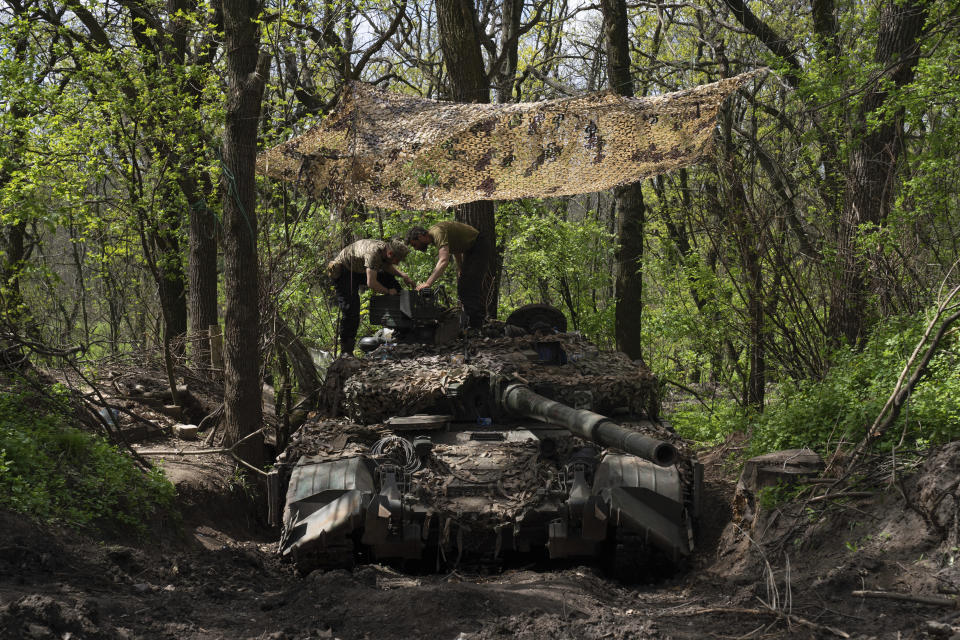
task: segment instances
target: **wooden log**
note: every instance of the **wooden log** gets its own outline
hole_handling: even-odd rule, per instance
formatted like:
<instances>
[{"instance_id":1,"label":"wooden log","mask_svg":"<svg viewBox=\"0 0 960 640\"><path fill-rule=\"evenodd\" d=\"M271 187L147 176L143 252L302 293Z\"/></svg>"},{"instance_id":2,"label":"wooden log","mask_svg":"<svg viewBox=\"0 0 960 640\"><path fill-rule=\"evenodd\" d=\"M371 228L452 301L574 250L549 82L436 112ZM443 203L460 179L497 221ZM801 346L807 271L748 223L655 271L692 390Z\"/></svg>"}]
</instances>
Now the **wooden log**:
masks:
<instances>
[{"instance_id":1,"label":"wooden log","mask_svg":"<svg viewBox=\"0 0 960 640\"><path fill-rule=\"evenodd\" d=\"M869 590L854 590L851 595L863 597L887 599L938 606L952 607L956 608L959 601L955 598L940 596L907 594L895 592L888 592Z\"/></svg>"}]
</instances>

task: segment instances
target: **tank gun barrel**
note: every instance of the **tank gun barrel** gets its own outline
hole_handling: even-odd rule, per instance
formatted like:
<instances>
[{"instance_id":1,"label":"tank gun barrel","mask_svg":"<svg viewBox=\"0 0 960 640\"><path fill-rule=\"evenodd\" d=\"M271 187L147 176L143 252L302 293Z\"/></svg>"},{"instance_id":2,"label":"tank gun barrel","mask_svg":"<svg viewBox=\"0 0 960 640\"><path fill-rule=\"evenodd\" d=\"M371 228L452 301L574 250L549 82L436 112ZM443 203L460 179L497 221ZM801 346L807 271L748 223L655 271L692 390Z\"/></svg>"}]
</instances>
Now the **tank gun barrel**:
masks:
<instances>
[{"instance_id":1,"label":"tank gun barrel","mask_svg":"<svg viewBox=\"0 0 960 640\"><path fill-rule=\"evenodd\" d=\"M622 427L605 416L586 410L572 408L562 403L551 400L536 393L524 384L511 384L506 387L500 397L502 406L510 412L567 428L573 434L606 447L613 447L663 466L671 466L678 455L674 446L668 443Z\"/></svg>"}]
</instances>

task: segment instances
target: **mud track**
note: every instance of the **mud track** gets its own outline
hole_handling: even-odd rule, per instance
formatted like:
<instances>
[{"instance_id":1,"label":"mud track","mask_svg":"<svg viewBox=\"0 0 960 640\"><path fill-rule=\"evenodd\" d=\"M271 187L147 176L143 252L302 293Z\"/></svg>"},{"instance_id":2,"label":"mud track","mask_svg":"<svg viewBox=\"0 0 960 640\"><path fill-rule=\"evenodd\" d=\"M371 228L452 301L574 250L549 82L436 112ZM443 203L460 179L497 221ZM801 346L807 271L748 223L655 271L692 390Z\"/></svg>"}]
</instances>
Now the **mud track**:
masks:
<instances>
[{"instance_id":1,"label":"mud track","mask_svg":"<svg viewBox=\"0 0 960 640\"><path fill-rule=\"evenodd\" d=\"M74 531L40 527L10 513L0 513L0 639L166 638L177 639L436 638L451 640L506 638L949 638L960 632L957 607L947 606L960 589L960 571L954 569L960 448L951 446L935 454L903 487L842 504L811 523L790 516L787 509L766 515L761 530L744 531L731 523L731 502L736 471L727 461L729 446L701 455L707 464L707 509L699 536L701 549L682 572L651 584L618 582L592 566L566 566L544 571L521 567L490 575L463 573L418 576L380 565L300 575L273 555L278 532L262 525L262 510L233 479L233 466L226 460L185 459L166 463L184 504L185 522L159 525L149 541L99 540ZM928 597L932 603L852 595L860 589ZM789 521L790 538L778 538Z\"/></svg>"}]
</instances>

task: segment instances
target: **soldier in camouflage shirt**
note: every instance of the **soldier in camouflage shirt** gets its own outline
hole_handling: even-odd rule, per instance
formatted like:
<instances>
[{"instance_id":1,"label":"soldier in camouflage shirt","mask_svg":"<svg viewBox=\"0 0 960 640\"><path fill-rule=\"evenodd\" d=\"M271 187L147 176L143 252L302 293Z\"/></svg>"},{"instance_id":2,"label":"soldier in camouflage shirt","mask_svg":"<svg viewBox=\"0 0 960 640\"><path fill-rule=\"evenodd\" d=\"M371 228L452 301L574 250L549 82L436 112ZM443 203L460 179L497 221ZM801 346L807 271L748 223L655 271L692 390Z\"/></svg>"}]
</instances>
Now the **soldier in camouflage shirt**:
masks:
<instances>
[{"instance_id":1,"label":"soldier in camouflage shirt","mask_svg":"<svg viewBox=\"0 0 960 640\"><path fill-rule=\"evenodd\" d=\"M411 289L414 285L413 280L395 266L409 253L409 247L399 239L386 240L361 239L345 247L326 267L335 291L337 304L341 312L339 327L341 355L353 354L360 317L360 288L364 285L374 291L383 294L396 294L401 288L397 278L402 278Z\"/></svg>"},{"instance_id":2,"label":"soldier in camouflage shirt","mask_svg":"<svg viewBox=\"0 0 960 640\"><path fill-rule=\"evenodd\" d=\"M453 221L441 221L426 229L417 226L409 229L406 238L408 245L422 252L431 244L436 245L438 249L438 260L433 271L426 281L416 286L418 290L431 286L441 277L448 265L452 254L457 266L457 286L458 296L469 319L469 327L478 329L482 327L485 316L485 311L482 294L484 277L489 263L492 258L488 249L489 244L477 229L469 225Z\"/></svg>"}]
</instances>

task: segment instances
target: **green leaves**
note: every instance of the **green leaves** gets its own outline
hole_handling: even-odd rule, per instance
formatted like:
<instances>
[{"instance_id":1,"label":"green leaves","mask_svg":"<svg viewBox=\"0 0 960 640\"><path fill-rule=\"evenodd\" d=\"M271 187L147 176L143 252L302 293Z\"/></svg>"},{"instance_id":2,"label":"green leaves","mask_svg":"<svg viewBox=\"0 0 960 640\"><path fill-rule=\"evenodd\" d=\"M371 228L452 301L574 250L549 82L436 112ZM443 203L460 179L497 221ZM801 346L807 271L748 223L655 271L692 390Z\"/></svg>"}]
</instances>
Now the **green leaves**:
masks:
<instances>
[{"instance_id":1,"label":"green leaves","mask_svg":"<svg viewBox=\"0 0 960 640\"><path fill-rule=\"evenodd\" d=\"M6 391L0 398L0 506L46 521L55 521L74 526L91 526L127 529L143 533L147 523L159 513L172 507L174 488L159 471L141 472L130 458L102 438L70 426L70 413L67 406L48 399L35 397L28 392Z\"/></svg>"},{"instance_id":2,"label":"green leaves","mask_svg":"<svg viewBox=\"0 0 960 640\"><path fill-rule=\"evenodd\" d=\"M924 329L926 319L919 317L891 318L880 324L860 352L845 346L832 355L833 365L821 380L785 380L772 386L764 413L757 414L725 400L713 401L709 408L688 401L668 416L679 434L697 442L713 445L735 432L753 433L746 456L757 455L781 449L809 447L825 455L833 452L840 443L855 443L861 440L891 393L901 370ZM960 344L957 334L952 334L931 362L928 373L907 401L898 423L879 444L880 450L921 448L960 438Z\"/></svg>"},{"instance_id":3,"label":"green leaves","mask_svg":"<svg viewBox=\"0 0 960 640\"><path fill-rule=\"evenodd\" d=\"M792 381L780 385L776 396L756 425L752 447L756 452L803 446L826 452L840 442L858 442L881 409L892 391L900 371L923 331L923 317L889 319L878 326L860 352L844 346L833 357L834 364L822 380ZM954 334L931 363L930 373L920 382L901 415L899 426L890 430L892 435L880 443L881 449L897 445L908 448L948 441L960 435L960 375L958 371L957 340Z\"/></svg>"},{"instance_id":4,"label":"green leaves","mask_svg":"<svg viewBox=\"0 0 960 640\"><path fill-rule=\"evenodd\" d=\"M609 269L615 248L613 235L608 232L593 211L585 212L576 218L564 207L553 208L543 201L530 199L501 205L497 213L498 235L504 245L504 258L500 305L502 318L516 307L533 302L545 302L562 309L568 317L570 329L580 331L599 344L611 346L613 341L612 273Z\"/></svg>"}]
</instances>

